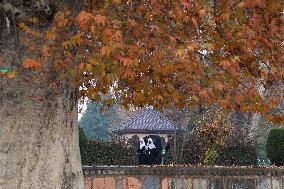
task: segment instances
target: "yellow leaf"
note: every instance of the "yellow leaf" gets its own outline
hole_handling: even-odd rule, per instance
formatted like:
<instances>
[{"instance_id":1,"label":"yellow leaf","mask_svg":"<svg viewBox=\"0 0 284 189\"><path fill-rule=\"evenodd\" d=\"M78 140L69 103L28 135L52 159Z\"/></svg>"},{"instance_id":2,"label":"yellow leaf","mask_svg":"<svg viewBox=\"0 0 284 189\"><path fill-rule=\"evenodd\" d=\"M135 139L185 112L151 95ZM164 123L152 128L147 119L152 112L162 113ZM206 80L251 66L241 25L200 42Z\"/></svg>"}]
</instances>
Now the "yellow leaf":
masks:
<instances>
[{"instance_id":1,"label":"yellow leaf","mask_svg":"<svg viewBox=\"0 0 284 189\"><path fill-rule=\"evenodd\" d=\"M207 50L211 51L215 49L213 44L211 43L205 43L204 46Z\"/></svg>"},{"instance_id":2,"label":"yellow leaf","mask_svg":"<svg viewBox=\"0 0 284 189\"><path fill-rule=\"evenodd\" d=\"M28 22L33 24L37 24L39 22L38 18L34 17L32 17L28 19Z\"/></svg>"},{"instance_id":3,"label":"yellow leaf","mask_svg":"<svg viewBox=\"0 0 284 189\"><path fill-rule=\"evenodd\" d=\"M92 72L93 68L92 64L88 64L86 65L86 69L88 72Z\"/></svg>"},{"instance_id":4,"label":"yellow leaf","mask_svg":"<svg viewBox=\"0 0 284 189\"><path fill-rule=\"evenodd\" d=\"M93 65L99 65L99 63L96 59L92 57L88 57L88 62Z\"/></svg>"},{"instance_id":5,"label":"yellow leaf","mask_svg":"<svg viewBox=\"0 0 284 189\"><path fill-rule=\"evenodd\" d=\"M240 57L238 56L234 56L232 59L233 62L240 62Z\"/></svg>"},{"instance_id":6,"label":"yellow leaf","mask_svg":"<svg viewBox=\"0 0 284 189\"><path fill-rule=\"evenodd\" d=\"M15 77L16 73L17 72L13 70L13 71L8 72L6 76L8 79L13 79Z\"/></svg>"},{"instance_id":7,"label":"yellow leaf","mask_svg":"<svg viewBox=\"0 0 284 189\"><path fill-rule=\"evenodd\" d=\"M68 23L68 19L66 18L66 14L63 12L58 12L55 17L55 19L57 26L61 28L65 28L66 27Z\"/></svg>"},{"instance_id":8,"label":"yellow leaf","mask_svg":"<svg viewBox=\"0 0 284 189\"><path fill-rule=\"evenodd\" d=\"M273 74L277 73L277 68L275 66L271 66L271 73Z\"/></svg>"},{"instance_id":9,"label":"yellow leaf","mask_svg":"<svg viewBox=\"0 0 284 189\"><path fill-rule=\"evenodd\" d=\"M47 58L48 58L52 55L49 53L49 47L47 45L43 45L42 50L43 56Z\"/></svg>"}]
</instances>

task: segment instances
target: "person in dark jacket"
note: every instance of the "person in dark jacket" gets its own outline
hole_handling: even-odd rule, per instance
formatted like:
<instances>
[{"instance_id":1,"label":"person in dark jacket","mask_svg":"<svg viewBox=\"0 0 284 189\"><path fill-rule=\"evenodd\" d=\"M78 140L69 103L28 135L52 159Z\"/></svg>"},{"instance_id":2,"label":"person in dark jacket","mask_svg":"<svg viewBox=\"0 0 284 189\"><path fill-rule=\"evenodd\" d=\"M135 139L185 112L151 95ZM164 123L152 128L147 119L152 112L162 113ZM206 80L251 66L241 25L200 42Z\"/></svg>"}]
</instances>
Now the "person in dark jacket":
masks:
<instances>
[{"instance_id":1,"label":"person in dark jacket","mask_svg":"<svg viewBox=\"0 0 284 189\"><path fill-rule=\"evenodd\" d=\"M150 138L148 138L147 146L148 148L149 153L148 154L148 163L152 165L159 163L157 161L157 159L158 151L154 143L153 144L153 140Z\"/></svg>"},{"instance_id":2,"label":"person in dark jacket","mask_svg":"<svg viewBox=\"0 0 284 189\"><path fill-rule=\"evenodd\" d=\"M148 147L146 145L144 140L142 139L140 139L140 141L139 148L137 152L138 152L138 164L140 165L144 165L148 164L148 152L149 154Z\"/></svg>"}]
</instances>

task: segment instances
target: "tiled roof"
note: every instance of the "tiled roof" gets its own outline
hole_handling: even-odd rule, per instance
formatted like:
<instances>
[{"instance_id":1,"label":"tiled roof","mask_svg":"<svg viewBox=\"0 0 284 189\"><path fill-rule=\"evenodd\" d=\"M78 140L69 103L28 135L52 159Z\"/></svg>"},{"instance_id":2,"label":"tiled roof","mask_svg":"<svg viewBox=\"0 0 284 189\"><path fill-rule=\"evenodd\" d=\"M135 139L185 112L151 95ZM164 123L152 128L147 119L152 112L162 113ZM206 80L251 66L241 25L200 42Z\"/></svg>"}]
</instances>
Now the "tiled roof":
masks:
<instances>
[{"instance_id":1,"label":"tiled roof","mask_svg":"<svg viewBox=\"0 0 284 189\"><path fill-rule=\"evenodd\" d=\"M168 133L173 133L175 130L175 126L173 122L159 112L153 109L148 108L144 108L137 114L119 127L113 130L114 133L118 134L139 133L148 133L146 134L157 133L161 134L163 133L167 134Z\"/></svg>"}]
</instances>

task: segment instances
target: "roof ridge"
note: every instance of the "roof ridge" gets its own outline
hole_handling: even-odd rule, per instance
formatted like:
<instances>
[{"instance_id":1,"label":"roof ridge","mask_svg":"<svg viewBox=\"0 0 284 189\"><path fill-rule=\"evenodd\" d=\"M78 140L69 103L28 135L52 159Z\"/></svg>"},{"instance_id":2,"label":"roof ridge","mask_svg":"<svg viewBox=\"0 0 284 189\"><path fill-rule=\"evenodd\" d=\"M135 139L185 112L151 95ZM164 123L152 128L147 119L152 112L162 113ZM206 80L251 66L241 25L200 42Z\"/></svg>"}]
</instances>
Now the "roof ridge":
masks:
<instances>
[{"instance_id":1,"label":"roof ridge","mask_svg":"<svg viewBox=\"0 0 284 189\"><path fill-rule=\"evenodd\" d=\"M129 130L133 131L137 130L137 132L142 131L160 131L158 132L167 131L172 131L176 129L175 123L171 120L165 115L164 115L159 111L153 108L149 108L145 107L140 111L115 129L113 129L113 132L123 132L123 130Z\"/></svg>"}]
</instances>

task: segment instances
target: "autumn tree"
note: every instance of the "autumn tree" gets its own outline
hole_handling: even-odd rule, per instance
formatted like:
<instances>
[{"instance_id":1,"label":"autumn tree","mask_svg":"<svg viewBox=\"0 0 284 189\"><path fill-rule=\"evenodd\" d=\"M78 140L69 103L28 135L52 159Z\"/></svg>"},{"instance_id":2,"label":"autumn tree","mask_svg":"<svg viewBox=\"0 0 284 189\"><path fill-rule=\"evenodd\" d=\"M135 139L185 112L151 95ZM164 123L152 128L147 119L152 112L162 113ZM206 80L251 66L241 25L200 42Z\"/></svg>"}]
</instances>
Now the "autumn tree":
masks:
<instances>
[{"instance_id":1,"label":"autumn tree","mask_svg":"<svg viewBox=\"0 0 284 189\"><path fill-rule=\"evenodd\" d=\"M258 112L271 121L283 122L283 115L273 111L273 107L277 106L281 100L273 96L261 97L260 88L268 89L272 86L279 86L283 81L283 40L284 4L282 0L195 0L191 1L183 0L176 1L164 0L108 0L64 1L34 0L26 1L7 0L0 1L1 43L0 115L1 131L1 161L0 184L3 188L83 188L78 142L77 108L76 107L78 98L87 96L108 106L114 102L113 97L126 107L149 105L159 108L174 104L179 108L189 108L204 104L220 103L224 108L249 112ZM108 99L100 99L101 94L110 94L114 94ZM83 89L78 91L79 85Z\"/></svg>"}]
</instances>

